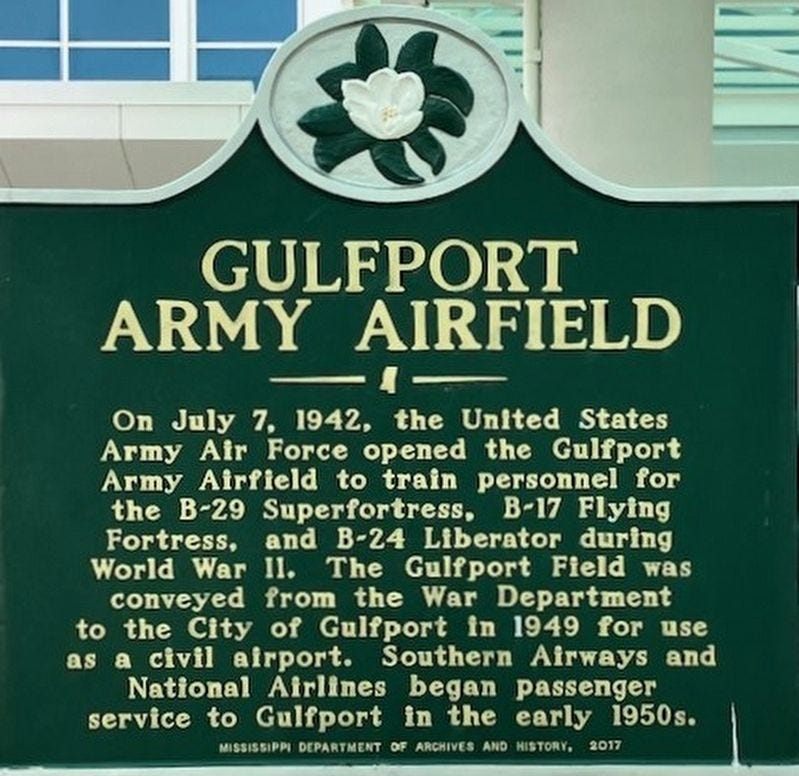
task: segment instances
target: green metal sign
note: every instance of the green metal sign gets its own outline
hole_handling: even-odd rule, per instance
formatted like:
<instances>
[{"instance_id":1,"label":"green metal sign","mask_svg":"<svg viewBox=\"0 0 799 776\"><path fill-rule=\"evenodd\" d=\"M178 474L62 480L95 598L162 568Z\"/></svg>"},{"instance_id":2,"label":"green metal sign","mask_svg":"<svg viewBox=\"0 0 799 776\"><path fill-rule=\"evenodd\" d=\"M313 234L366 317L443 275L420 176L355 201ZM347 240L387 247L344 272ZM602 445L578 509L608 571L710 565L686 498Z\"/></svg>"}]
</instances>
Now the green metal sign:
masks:
<instances>
[{"instance_id":1,"label":"green metal sign","mask_svg":"<svg viewBox=\"0 0 799 776\"><path fill-rule=\"evenodd\" d=\"M520 122L518 90L501 59L437 16L396 10L347 14L305 31L275 56L245 134L183 187L140 195L33 195L0 208L0 352L2 368L2 550L0 572L0 762L7 765L441 763L790 763L798 760L795 390L795 207L787 204L634 204L597 192L560 168Z\"/></svg>"}]
</instances>

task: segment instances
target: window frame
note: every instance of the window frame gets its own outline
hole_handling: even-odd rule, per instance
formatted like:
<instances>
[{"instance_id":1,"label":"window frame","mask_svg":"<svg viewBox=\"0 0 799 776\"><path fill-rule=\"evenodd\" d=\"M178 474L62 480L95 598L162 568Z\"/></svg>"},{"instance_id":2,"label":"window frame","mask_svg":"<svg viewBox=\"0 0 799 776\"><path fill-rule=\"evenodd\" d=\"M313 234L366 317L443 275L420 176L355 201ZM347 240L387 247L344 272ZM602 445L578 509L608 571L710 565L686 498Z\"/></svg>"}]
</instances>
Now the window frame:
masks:
<instances>
[{"instance_id":1,"label":"window frame","mask_svg":"<svg viewBox=\"0 0 799 776\"><path fill-rule=\"evenodd\" d=\"M26 48L55 49L59 51L59 76L52 80L73 81L70 64L70 52L81 49L128 50L162 50L168 53L168 77L161 80L175 82L193 82L198 80L198 70L199 52L206 50L231 51L274 51L282 44L283 40L254 40L198 41L197 0L169 0L169 38L162 40L74 40L70 37L70 0L55 0L58 4L59 23L57 39L0 39L0 49ZM294 0L296 5L295 16L297 29L303 26L308 15L313 15L313 0Z\"/></svg>"}]
</instances>

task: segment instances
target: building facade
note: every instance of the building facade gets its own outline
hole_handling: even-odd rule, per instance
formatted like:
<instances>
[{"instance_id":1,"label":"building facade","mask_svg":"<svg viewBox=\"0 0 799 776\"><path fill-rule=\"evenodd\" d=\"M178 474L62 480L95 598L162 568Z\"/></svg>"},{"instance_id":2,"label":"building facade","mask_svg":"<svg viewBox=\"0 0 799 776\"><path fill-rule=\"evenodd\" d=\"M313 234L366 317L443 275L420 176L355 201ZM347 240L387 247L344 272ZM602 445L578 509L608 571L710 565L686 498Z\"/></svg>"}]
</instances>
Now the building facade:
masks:
<instances>
[{"instance_id":1,"label":"building facade","mask_svg":"<svg viewBox=\"0 0 799 776\"><path fill-rule=\"evenodd\" d=\"M635 186L796 185L799 172L799 0L774 3L743 0L543 0L393 0L452 14L492 37L519 74L534 113L547 133L570 155L600 176ZM0 19L0 187L139 188L162 184L202 161L232 135L252 101L261 73L279 46L292 32L323 16L350 7L380 4L379 0L2 0Z\"/></svg>"}]
</instances>

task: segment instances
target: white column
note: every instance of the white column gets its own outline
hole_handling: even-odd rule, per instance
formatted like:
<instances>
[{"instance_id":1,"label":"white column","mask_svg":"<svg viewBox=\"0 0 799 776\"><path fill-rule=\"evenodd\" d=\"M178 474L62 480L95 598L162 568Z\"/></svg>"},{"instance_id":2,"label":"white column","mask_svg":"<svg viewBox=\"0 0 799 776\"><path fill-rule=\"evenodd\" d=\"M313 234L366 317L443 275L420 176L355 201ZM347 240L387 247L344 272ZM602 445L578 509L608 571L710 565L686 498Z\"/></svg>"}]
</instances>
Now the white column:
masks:
<instances>
[{"instance_id":1,"label":"white column","mask_svg":"<svg viewBox=\"0 0 799 776\"><path fill-rule=\"evenodd\" d=\"M68 81L70 78L69 39L69 7L68 0L59 0L59 48L61 81Z\"/></svg>"},{"instance_id":2,"label":"white column","mask_svg":"<svg viewBox=\"0 0 799 776\"><path fill-rule=\"evenodd\" d=\"M541 5L541 0L524 0L523 11L523 84L525 96L532 110L533 116L536 121L540 121L541 37L540 23Z\"/></svg>"},{"instance_id":3,"label":"white column","mask_svg":"<svg viewBox=\"0 0 799 776\"><path fill-rule=\"evenodd\" d=\"M196 0L170 0L170 80L175 81L196 81Z\"/></svg>"},{"instance_id":4,"label":"white column","mask_svg":"<svg viewBox=\"0 0 799 776\"><path fill-rule=\"evenodd\" d=\"M707 184L711 178L714 0L542 0L542 78L541 111L543 129L574 159L602 177L621 183L646 186Z\"/></svg>"},{"instance_id":5,"label":"white column","mask_svg":"<svg viewBox=\"0 0 799 776\"><path fill-rule=\"evenodd\" d=\"M352 7L352 3L347 0L299 0L299 14L298 19L300 27L304 26L311 22L323 17L340 11Z\"/></svg>"}]
</instances>

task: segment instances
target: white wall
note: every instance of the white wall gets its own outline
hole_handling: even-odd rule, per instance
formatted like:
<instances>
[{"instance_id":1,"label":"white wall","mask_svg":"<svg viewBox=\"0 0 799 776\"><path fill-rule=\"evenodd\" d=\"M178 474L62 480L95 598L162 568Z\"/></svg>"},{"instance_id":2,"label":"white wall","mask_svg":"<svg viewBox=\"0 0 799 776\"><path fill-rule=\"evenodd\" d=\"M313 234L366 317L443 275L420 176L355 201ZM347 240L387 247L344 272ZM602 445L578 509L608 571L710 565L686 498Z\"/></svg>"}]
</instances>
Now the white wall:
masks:
<instances>
[{"instance_id":1,"label":"white wall","mask_svg":"<svg viewBox=\"0 0 799 776\"><path fill-rule=\"evenodd\" d=\"M542 79L541 108L543 129L567 152L588 169L615 182L655 186L707 184L712 178L713 0L542 0Z\"/></svg>"}]
</instances>

